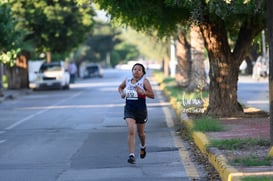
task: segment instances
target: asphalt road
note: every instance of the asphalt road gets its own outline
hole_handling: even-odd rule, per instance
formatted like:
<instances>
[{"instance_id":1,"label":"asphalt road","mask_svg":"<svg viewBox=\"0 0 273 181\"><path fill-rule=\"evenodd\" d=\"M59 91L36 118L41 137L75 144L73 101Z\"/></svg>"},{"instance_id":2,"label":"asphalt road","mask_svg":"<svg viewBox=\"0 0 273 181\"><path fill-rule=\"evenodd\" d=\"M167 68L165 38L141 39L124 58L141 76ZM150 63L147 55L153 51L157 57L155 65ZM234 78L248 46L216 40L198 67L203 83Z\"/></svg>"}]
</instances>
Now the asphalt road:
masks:
<instances>
[{"instance_id":1,"label":"asphalt road","mask_svg":"<svg viewBox=\"0 0 273 181\"><path fill-rule=\"evenodd\" d=\"M147 135L147 155L145 159L137 158L136 165L127 164L128 153L127 144L127 126L122 118L124 101L120 98L117 89L118 84L128 75L128 71L106 70L104 78L95 78L78 81L71 85L71 90L60 91L56 90L48 91L37 91L0 103L0 181L58 181L123 180L129 181L140 180L190 180L197 178L205 180L206 173L203 169L203 166L191 161L187 143L183 142L175 133L174 121L174 114L158 87L152 82L156 95L156 99L148 101L149 118L146 131ZM138 143L136 153L138 150Z\"/></svg>"},{"instance_id":2,"label":"asphalt road","mask_svg":"<svg viewBox=\"0 0 273 181\"><path fill-rule=\"evenodd\" d=\"M237 90L238 97L238 101L243 104L247 106L256 108L264 111L269 112L269 89L268 78L260 78L259 80L255 80L250 76L241 76L239 77L238 86L238 92Z\"/></svg>"}]
</instances>

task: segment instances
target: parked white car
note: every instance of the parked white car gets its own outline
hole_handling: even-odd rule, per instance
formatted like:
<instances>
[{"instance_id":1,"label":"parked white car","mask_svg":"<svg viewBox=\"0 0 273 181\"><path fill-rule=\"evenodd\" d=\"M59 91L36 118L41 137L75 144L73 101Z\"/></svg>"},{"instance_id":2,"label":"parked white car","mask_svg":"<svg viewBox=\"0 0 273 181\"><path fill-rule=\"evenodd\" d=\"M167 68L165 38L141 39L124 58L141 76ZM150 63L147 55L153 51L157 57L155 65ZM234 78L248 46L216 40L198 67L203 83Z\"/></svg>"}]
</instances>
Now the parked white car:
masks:
<instances>
[{"instance_id":1,"label":"parked white car","mask_svg":"<svg viewBox=\"0 0 273 181\"><path fill-rule=\"evenodd\" d=\"M256 61L253 67L253 73L252 75L253 79L257 80L258 79L262 77L267 77L269 74L269 61L268 57L259 56Z\"/></svg>"},{"instance_id":2,"label":"parked white car","mask_svg":"<svg viewBox=\"0 0 273 181\"><path fill-rule=\"evenodd\" d=\"M70 76L68 70L67 70L63 61L57 61L59 62L54 62L48 63L44 62L40 67L39 72L36 72L36 78L34 81L30 82L29 87L34 90L37 89L55 88L56 89L69 89Z\"/></svg>"}]
</instances>

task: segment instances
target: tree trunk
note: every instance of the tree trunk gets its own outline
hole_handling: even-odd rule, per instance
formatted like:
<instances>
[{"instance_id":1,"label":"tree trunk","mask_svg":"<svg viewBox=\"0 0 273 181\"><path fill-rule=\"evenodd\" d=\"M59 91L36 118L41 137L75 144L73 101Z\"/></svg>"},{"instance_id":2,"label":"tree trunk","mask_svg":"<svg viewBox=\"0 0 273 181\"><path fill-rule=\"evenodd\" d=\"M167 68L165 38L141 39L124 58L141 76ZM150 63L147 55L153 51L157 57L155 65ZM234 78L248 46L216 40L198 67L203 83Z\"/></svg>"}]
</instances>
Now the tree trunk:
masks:
<instances>
[{"instance_id":1,"label":"tree trunk","mask_svg":"<svg viewBox=\"0 0 273 181\"><path fill-rule=\"evenodd\" d=\"M165 57L163 61L163 66L164 76L169 76L170 75L169 64L169 57L165 56Z\"/></svg>"},{"instance_id":2,"label":"tree trunk","mask_svg":"<svg viewBox=\"0 0 273 181\"><path fill-rule=\"evenodd\" d=\"M5 73L7 77L7 81L8 85L7 89L18 89L21 87L19 86L20 84L19 71L17 66L10 67L9 65L5 65Z\"/></svg>"},{"instance_id":3,"label":"tree trunk","mask_svg":"<svg viewBox=\"0 0 273 181\"><path fill-rule=\"evenodd\" d=\"M273 5L271 1L272 0L267 0L267 24L268 34L269 52L269 98L270 110L269 108L270 114L270 142L272 147L271 150L273 149L273 23L272 19Z\"/></svg>"},{"instance_id":4,"label":"tree trunk","mask_svg":"<svg viewBox=\"0 0 273 181\"><path fill-rule=\"evenodd\" d=\"M225 30L221 24L204 23L200 27L203 36L205 41L205 45L208 51L210 67L209 74L210 79L209 92L209 105L207 109L207 114L212 115L221 116L225 116L240 115L243 111L241 107L237 102L237 86L239 71L239 67L238 60L233 60L231 55L226 35Z\"/></svg>"},{"instance_id":5,"label":"tree trunk","mask_svg":"<svg viewBox=\"0 0 273 181\"><path fill-rule=\"evenodd\" d=\"M240 115L243 113L243 109L237 101L237 87L239 71L239 67L248 52L252 42L253 38L261 31L263 27L259 26L259 21L253 15L249 20L242 23L234 48L232 52L230 47L228 43L227 32L224 25L223 21L219 19L213 22L207 21L200 24L200 28L204 39L206 48L208 52L209 59L210 65L209 75L210 79L209 94L209 105L207 111L208 114L219 116L227 116ZM251 28L254 26L258 27L255 29Z\"/></svg>"},{"instance_id":6,"label":"tree trunk","mask_svg":"<svg viewBox=\"0 0 273 181\"><path fill-rule=\"evenodd\" d=\"M199 27L195 25L192 25L190 31L190 39L191 49L191 63L192 61L191 67L191 71L190 80L189 84L187 88L188 91L192 91L195 89L208 89L207 77L206 75L204 61L205 61L204 48L205 50L203 38L201 33Z\"/></svg>"},{"instance_id":7,"label":"tree trunk","mask_svg":"<svg viewBox=\"0 0 273 181\"><path fill-rule=\"evenodd\" d=\"M47 63L51 63L51 52L47 51L49 52L46 52L46 55Z\"/></svg>"},{"instance_id":8,"label":"tree trunk","mask_svg":"<svg viewBox=\"0 0 273 181\"><path fill-rule=\"evenodd\" d=\"M17 58L16 65L18 67L18 71L20 82L19 88L29 88L29 82L28 78L29 80L28 73L28 59L27 55L23 55L23 54L21 55Z\"/></svg>"},{"instance_id":9,"label":"tree trunk","mask_svg":"<svg viewBox=\"0 0 273 181\"><path fill-rule=\"evenodd\" d=\"M178 40L176 44L176 54L177 58L176 77L176 81L178 86L186 88L189 84L190 78L191 59L190 52L190 45L186 38L186 31L184 31L182 30L179 35Z\"/></svg>"},{"instance_id":10,"label":"tree trunk","mask_svg":"<svg viewBox=\"0 0 273 181\"><path fill-rule=\"evenodd\" d=\"M243 111L242 107L238 104L237 99L237 84L238 80L239 70L238 66L233 64L227 63L225 62L230 62L229 57L225 58L224 55L222 59L210 59L210 70L209 74L210 78L209 93L210 94L209 99L209 106L206 112L211 115L222 116L242 115Z\"/></svg>"},{"instance_id":11,"label":"tree trunk","mask_svg":"<svg viewBox=\"0 0 273 181\"><path fill-rule=\"evenodd\" d=\"M255 45L252 45L248 53L245 58L247 64L246 73L248 75L252 75L253 71L253 61L254 63L257 59L259 55L257 52L258 52L259 45L257 44L253 44Z\"/></svg>"},{"instance_id":12,"label":"tree trunk","mask_svg":"<svg viewBox=\"0 0 273 181\"><path fill-rule=\"evenodd\" d=\"M177 45L177 57L178 61L176 75L176 81L178 85L179 86L184 88L188 91L192 91L197 88L208 89L208 85L206 80L206 76L204 62L205 57L204 54L204 43L203 38L200 32L199 27L193 25L190 30L190 40L188 41L186 37L187 37L187 30L181 30L181 33L179 35Z\"/></svg>"},{"instance_id":13,"label":"tree trunk","mask_svg":"<svg viewBox=\"0 0 273 181\"><path fill-rule=\"evenodd\" d=\"M29 81L28 80L28 63L27 56L25 55L21 55L17 58L15 66L11 67L9 65L5 65L5 74L7 75L8 85L8 89L15 89L28 88Z\"/></svg>"}]
</instances>

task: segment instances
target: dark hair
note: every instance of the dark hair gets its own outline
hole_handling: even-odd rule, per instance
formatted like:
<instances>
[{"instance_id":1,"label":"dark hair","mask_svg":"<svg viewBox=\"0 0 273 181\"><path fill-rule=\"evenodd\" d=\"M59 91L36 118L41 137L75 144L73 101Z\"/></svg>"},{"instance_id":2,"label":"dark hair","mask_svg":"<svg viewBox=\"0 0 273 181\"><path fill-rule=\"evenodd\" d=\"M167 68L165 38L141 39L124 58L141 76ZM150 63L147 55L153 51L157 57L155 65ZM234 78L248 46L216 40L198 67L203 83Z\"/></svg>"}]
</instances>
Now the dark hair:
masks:
<instances>
[{"instance_id":1,"label":"dark hair","mask_svg":"<svg viewBox=\"0 0 273 181\"><path fill-rule=\"evenodd\" d=\"M134 67L137 66L137 65L142 67L143 74L146 74L145 68L143 64L139 63L137 63L133 65L132 70L133 72Z\"/></svg>"}]
</instances>

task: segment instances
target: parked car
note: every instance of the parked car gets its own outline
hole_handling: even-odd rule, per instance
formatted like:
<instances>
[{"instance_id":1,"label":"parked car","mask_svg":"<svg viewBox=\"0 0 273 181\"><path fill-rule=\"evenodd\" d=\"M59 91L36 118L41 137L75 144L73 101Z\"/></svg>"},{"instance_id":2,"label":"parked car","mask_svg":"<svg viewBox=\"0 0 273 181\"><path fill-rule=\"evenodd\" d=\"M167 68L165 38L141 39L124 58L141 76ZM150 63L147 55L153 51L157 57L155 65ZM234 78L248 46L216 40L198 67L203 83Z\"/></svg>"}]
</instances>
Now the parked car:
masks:
<instances>
[{"instance_id":1,"label":"parked car","mask_svg":"<svg viewBox=\"0 0 273 181\"><path fill-rule=\"evenodd\" d=\"M39 71L34 73L36 73L36 78L34 81L30 82L29 87L32 89L44 89L48 88L63 89L69 89L70 76L68 71L65 67L65 65L63 61L56 61L58 62L53 62L49 63L45 62L41 65Z\"/></svg>"},{"instance_id":2,"label":"parked car","mask_svg":"<svg viewBox=\"0 0 273 181\"><path fill-rule=\"evenodd\" d=\"M83 78L99 77L102 78L103 76L103 70L99 64L90 64L86 66L84 70L84 74Z\"/></svg>"},{"instance_id":3,"label":"parked car","mask_svg":"<svg viewBox=\"0 0 273 181\"><path fill-rule=\"evenodd\" d=\"M269 74L269 61L268 57L259 56L256 61L253 67L253 73L252 75L253 79L259 79L261 77L267 77Z\"/></svg>"}]
</instances>

